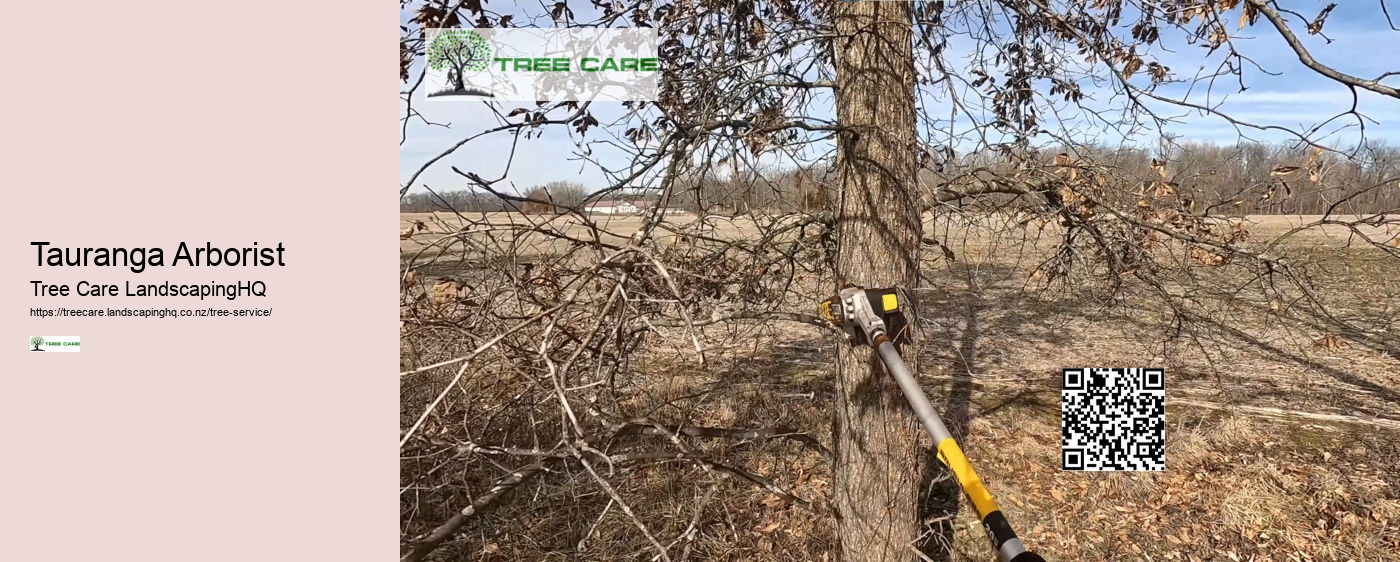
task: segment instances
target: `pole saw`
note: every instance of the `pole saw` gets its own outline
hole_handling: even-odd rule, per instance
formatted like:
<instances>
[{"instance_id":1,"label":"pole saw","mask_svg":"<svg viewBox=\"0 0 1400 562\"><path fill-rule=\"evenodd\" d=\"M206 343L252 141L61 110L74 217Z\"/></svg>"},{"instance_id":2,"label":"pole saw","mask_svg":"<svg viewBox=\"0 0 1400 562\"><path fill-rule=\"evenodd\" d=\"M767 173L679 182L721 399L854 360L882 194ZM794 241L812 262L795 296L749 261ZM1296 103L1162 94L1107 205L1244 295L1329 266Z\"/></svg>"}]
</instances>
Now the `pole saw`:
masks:
<instances>
[{"instance_id":1,"label":"pole saw","mask_svg":"<svg viewBox=\"0 0 1400 562\"><path fill-rule=\"evenodd\" d=\"M820 312L825 319L843 330L852 343L870 346L875 349L887 370L898 383L911 407L932 438L940 461L950 469L974 507L1000 562L1044 562L1043 558L1025 548L954 440L888 337L888 324L902 326L903 320L896 289L868 290L857 287L846 287L835 297L820 303Z\"/></svg>"}]
</instances>

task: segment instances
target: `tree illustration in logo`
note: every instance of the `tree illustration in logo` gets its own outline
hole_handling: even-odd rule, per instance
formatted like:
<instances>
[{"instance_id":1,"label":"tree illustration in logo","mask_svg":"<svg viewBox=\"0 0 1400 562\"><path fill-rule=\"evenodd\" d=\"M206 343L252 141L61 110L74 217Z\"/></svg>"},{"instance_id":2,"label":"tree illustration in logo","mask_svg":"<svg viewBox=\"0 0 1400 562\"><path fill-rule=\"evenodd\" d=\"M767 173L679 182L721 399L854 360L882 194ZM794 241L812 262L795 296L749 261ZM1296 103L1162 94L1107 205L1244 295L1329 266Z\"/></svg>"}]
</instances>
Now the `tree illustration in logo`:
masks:
<instances>
[{"instance_id":1,"label":"tree illustration in logo","mask_svg":"<svg viewBox=\"0 0 1400 562\"><path fill-rule=\"evenodd\" d=\"M464 29L446 29L438 33L431 41L427 48L427 65L431 70L447 70L448 88L428 95L432 96L451 95L474 95L494 97L489 91L474 88L468 89L465 79L465 72L479 72L486 69L491 57L491 45L476 31Z\"/></svg>"},{"instance_id":2,"label":"tree illustration in logo","mask_svg":"<svg viewBox=\"0 0 1400 562\"><path fill-rule=\"evenodd\" d=\"M30 342L33 347L32 351L45 351L39 347L46 341L40 336L34 336L30 338Z\"/></svg>"}]
</instances>

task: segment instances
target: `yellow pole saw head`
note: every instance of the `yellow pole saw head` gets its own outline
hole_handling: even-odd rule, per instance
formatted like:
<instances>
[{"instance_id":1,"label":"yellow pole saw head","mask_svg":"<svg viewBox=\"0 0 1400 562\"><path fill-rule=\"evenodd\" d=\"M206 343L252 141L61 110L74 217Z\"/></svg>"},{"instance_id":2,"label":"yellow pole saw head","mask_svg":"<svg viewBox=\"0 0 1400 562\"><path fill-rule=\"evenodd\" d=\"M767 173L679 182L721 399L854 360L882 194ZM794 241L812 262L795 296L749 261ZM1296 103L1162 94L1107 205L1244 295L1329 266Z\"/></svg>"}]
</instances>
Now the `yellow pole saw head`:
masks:
<instances>
[{"instance_id":1,"label":"yellow pole saw head","mask_svg":"<svg viewBox=\"0 0 1400 562\"><path fill-rule=\"evenodd\" d=\"M845 332L849 340L864 345L877 346L879 338L884 337L892 330L896 333L904 326L898 322L902 317L900 300L897 289L865 289L853 286L842 289L838 295L822 302L819 307L822 317Z\"/></svg>"}]
</instances>

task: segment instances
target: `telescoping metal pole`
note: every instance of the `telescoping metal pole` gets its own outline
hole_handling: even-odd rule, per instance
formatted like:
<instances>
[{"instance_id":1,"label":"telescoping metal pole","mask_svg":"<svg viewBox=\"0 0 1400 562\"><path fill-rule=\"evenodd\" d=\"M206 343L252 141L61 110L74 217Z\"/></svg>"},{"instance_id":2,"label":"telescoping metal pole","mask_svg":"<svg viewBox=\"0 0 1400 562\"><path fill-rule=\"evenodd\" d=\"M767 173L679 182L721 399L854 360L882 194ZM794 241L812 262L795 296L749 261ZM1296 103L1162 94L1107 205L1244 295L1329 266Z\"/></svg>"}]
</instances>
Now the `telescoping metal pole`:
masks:
<instances>
[{"instance_id":1,"label":"telescoping metal pole","mask_svg":"<svg viewBox=\"0 0 1400 562\"><path fill-rule=\"evenodd\" d=\"M976 510L988 537L1001 562L1044 562L1043 558L1025 548L936 412L887 335L884 317L898 312L898 298L894 290L869 291L853 287L842 290L838 298L822 303L822 313L829 320L843 327L855 340L873 346L886 369L899 385L911 407L933 439L939 460L951 470Z\"/></svg>"}]
</instances>

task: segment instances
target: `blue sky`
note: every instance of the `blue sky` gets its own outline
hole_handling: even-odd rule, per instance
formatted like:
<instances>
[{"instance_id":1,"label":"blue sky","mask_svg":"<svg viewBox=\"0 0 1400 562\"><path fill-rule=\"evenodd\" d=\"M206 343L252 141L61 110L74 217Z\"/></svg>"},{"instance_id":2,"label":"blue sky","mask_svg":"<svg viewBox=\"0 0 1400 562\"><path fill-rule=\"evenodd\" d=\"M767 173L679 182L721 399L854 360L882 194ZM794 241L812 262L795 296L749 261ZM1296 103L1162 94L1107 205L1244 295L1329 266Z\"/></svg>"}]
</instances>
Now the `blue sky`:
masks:
<instances>
[{"instance_id":1,"label":"blue sky","mask_svg":"<svg viewBox=\"0 0 1400 562\"><path fill-rule=\"evenodd\" d=\"M1248 91L1238 94L1238 80L1221 79L1209 94L1210 102L1237 119L1305 130L1348 109L1353 99L1347 88L1305 68L1265 19L1242 31L1229 27L1237 47L1268 73L1248 65L1243 76ZM410 191L417 192L425 184L437 190L461 189L466 184L449 166L476 170L489 178L504 175L517 190L556 180L578 181L596 190L610 183L593 163L583 162L575 153L582 150L567 128L553 126L536 138L520 139L509 171L505 166L514 140L507 134L494 134L471 142L422 173ZM1375 2L1338 2L1324 29L1333 42L1298 31L1305 45L1318 60L1346 73L1369 79L1400 67L1400 32L1391 31ZM401 145L401 183L405 181L427 161L465 138L503 123L485 102L425 102L421 89L414 97L414 107L432 122L451 124L447 127L424 125L416 119L410 122L407 141ZM1156 109L1181 121L1166 128L1183 139L1229 145L1240 141L1240 132L1223 119L1157 104ZM1400 101L1361 91L1357 109L1367 117L1366 138L1400 145ZM1191 77L1204 65L1207 73L1224 60L1223 49L1208 59L1202 56L1205 50L1163 34L1169 52L1157 48L1150 53L1179 77ZM1105 135L1104 127L1072 113L1061 115L1065 128L1075 131L1076 140L1119 144L1123 137ZM1323 144L1352 145L1359 139L1354 117L1346 117L1321 130ZM1120 104L1109 89L1081 81L1091 107L1110 108ZM613 167L626 164L620 153L596 142L587 147L593 159ZM933 115L949 115L949 101L931 93L921 96L920 102ZM621 103L594 102L594 115L605 124L622 113ZM1325 2L1296 1L1284 5L1311 17ZM806 109L806 114L823 119L832 116L829 98ZM1252 140L1273 141L1287 138L1278 133L1243 130ZM953 64L969 53L969 47L951 43L948 48ZM1192 90L1190 101L1205 104L1209 98L1200 84ZM1161 90L1161 94L1178 97L1186 94L1184 85ZM501 115L515 107L530 104L496 103ZM586 4L571 5L580 19L587 19ZM607 137L607 132L594 129L588 139L597 142ZM951 127L956 131L968 128L966 119L954 119ZM1135 140L1142 144L1156 143L1146 135ZM1400 86L1400 75L1385 82ZM535 24L544 28L552 25L546 20ZM1226 21L1238 21L1238 11Z\"/></svg>"}]
</instances>

